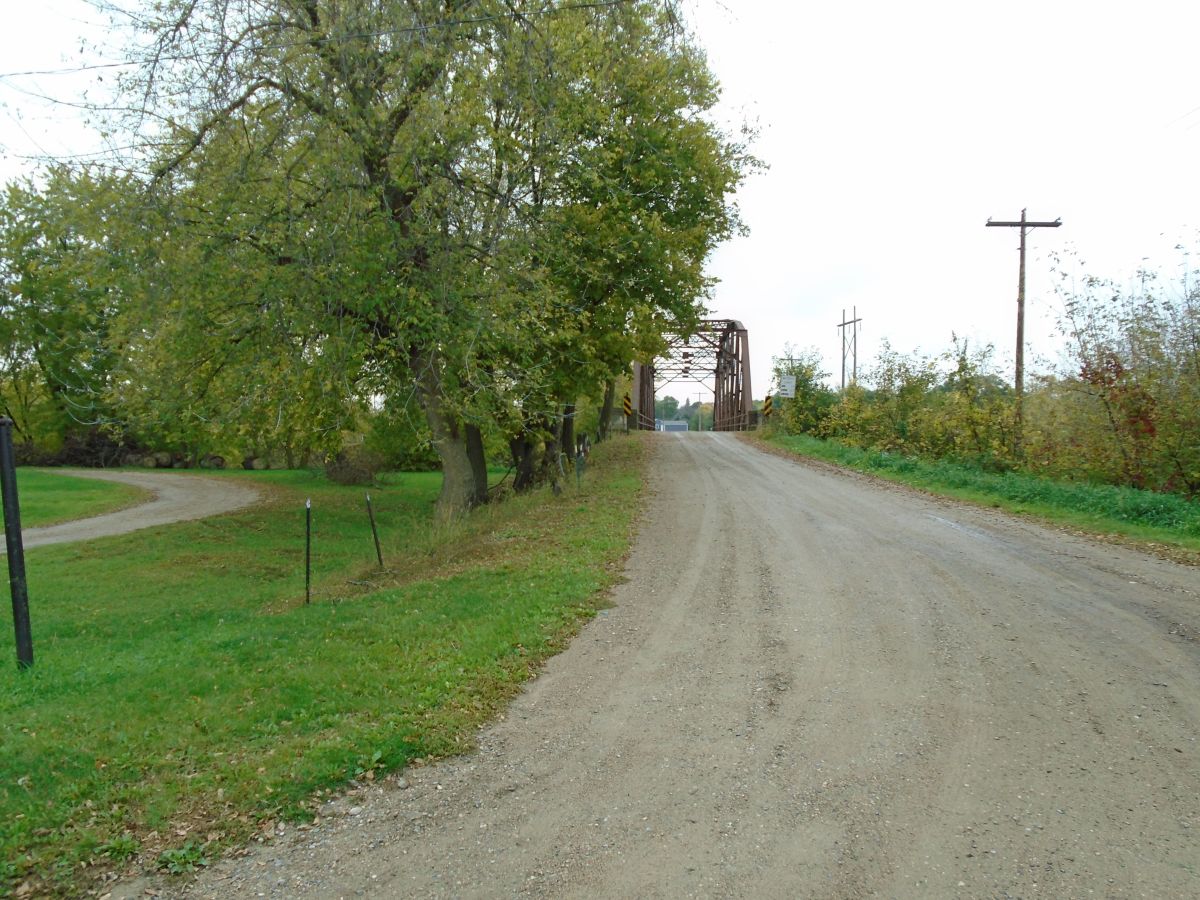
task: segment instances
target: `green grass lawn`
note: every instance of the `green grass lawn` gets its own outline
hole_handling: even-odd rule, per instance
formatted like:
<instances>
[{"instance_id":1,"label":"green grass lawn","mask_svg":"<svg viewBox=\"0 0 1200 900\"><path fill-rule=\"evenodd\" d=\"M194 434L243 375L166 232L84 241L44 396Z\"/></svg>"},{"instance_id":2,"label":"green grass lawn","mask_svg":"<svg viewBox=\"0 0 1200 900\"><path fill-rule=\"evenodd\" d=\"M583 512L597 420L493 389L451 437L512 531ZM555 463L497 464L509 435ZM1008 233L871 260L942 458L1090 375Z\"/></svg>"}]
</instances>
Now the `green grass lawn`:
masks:
<instances>
[{"instance_id":1,"label":"green grass lawn","mask_svg":"<svg viewBox=\"0 0 1200 900\"><path fill-rule=\"evenodd\" d=\"M934 461L844 446L836 442L803 435L771 434L764 437L767 444L795 455L823 460L936 493L1016 513L1029 514L1091 533L1120 536L1166 548L1177 548L1185 552L1180 561L1195 561L1194 554L1200 550L1200 504L1179 496L1112 486L1060 481L1017 472L995 473L947 461Z\"/></svg>"},{"instance_id":2,"label":"green grass lawn","mask_svg":"<svg viewBox=\"0 0 1200 900\"><path fill-rule=\"evenodd\" d=\"M21 467L17 469L17 481L22 527L26 528L44 526L102 514L131 506L149 498L151 493L133 486L70 476L57 471Z\"/></svg>"},{"instance_id":3,"label":"green grass lawn","mask_svg":"<svg viewBox=\"0 0 1200 900\"><path fill-rule=\"evenodd\" d=\"M0 894L27 881L38 890L72 895L93 884L98 870L147 866L184 870L250 835L264 820L308 817L321 792L410 763L467 749L475 732L603 601L629 543L640 484L641 441L618 438L596 448L583 486L556 497L544 492L484 508L457 525L436 528L430 515L441 477L435 473L392 476L371 492L382 535L386 571L377 567L361 489L339 487L307 472L227 473L263 485L271 500L257 509L81 544L36 548L26 554L36 666L19 673L12 650L0 676ZM304 500L313 499L314 603L304 605ZM0 626L13 634L8 602Z\"/></svg>"}]
</instances>

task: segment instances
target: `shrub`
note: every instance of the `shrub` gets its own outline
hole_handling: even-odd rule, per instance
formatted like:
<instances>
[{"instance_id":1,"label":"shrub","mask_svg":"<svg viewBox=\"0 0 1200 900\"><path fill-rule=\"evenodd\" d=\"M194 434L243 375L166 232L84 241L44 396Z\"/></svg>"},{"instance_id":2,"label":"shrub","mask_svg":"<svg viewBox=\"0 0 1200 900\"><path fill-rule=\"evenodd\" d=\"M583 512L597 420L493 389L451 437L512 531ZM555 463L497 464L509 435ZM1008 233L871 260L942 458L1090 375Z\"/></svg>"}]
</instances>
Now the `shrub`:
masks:
<instances>
[{"instance_id":1,"label":"shrub","mask_svg":"<svg viewBox=\"0 0 1200 900\"><path fill-rule=\"evenodd\" d=\"M370 485L375 483L376 477L383 467L383 460L375 453L361 446L345 448L337 453L325 466L326 476L335 483L343 485Z\"/></svg>"},{"instance_id":2,"label":"shrub","mask_svg":"<svg viewBox=\"0 0 1200 900\"><path fill-rule=\"evenodd\" d=\"M18 465L89 467L119 466L128 454L142 450L137 443L124 435L114 434L100 427L91 427L67 433L58 447L52 450L33 442L19 442L13 447Z\"/></svg>"},{"instance_id":3,"label":"shrub","mask_svg":"<svg viewBox=\"0 0 1200 900\"><path fill-rule=\"evenodd\" d=\"M365 449L379 458L381 468L402 471L434 471L440 467L440 461L432 445L429 431L421 415L416 411L402 408L397 410L390 405L370 415L364 441Z\"/></svg>"}]
</instances>

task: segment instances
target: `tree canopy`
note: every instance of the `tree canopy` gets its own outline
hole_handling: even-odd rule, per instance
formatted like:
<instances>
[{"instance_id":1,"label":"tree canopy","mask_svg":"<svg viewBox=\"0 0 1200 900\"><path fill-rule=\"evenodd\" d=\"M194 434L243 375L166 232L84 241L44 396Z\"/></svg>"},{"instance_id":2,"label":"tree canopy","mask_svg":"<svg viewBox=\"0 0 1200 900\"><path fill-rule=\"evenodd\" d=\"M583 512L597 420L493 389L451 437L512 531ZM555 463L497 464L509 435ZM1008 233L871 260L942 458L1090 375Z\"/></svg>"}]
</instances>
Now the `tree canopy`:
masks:
<instances>
[{"instance_id":1,"label":"tree canopy","mask_svg":"<svg viewBox=\"0 0 1200 900\"><path fill-rule=\"evenodd\" d=\"M134 43L141 65L122 82L128 115L115 123L137 137L146 172L124 183L125 212L108 218L102 248L118 235L137 246L113 305L103 315L104 384L89 389L110 404L109 418L146 439L195 453L215 445L298 456L331 451L375 407L419 409L445 475L438 511L450 517L485 497L484 441L540 449L551 459L579 397L598 398L635 357L655 351L665 330L684 331L701 317L709 285L702 268L713 247L739 227L732 195L753 160L707 118L718 89L671 3L620 0L598 3L486 0L166 0L145 10ZM26 306L53 286L46 268L17 291ZM74 179L65 173L45 191L68 196ZM75 278L64 260L53 277Z\"/></svg>"}]
</instances>

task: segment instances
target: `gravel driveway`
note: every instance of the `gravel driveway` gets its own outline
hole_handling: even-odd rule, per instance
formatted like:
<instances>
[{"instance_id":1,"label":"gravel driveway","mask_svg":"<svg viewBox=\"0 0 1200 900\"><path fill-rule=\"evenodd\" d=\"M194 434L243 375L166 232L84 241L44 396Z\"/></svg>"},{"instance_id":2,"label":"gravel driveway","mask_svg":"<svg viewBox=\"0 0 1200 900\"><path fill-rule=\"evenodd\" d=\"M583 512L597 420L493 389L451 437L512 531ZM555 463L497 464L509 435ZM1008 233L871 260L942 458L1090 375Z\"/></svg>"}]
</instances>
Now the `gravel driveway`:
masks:
<instances>
[{"instance_id":1,"label":"gravel driveway","mask_svg":"<svg viewBox=\"0 0 1200 900\"><path fill-rule=\"evenodd\" d=\"M154 495L150 501L107 514L45 527L22 528L23 546L27 548L50 544L73 542L126 533L166 524L209 517L244 508L257 502L259 495L253 488L225 479L173 473L123 472L94 469L60 469L55 474L123 483L150 491ZM0 546L0 555L6 551Z\"/></svg>"}]
</instances>

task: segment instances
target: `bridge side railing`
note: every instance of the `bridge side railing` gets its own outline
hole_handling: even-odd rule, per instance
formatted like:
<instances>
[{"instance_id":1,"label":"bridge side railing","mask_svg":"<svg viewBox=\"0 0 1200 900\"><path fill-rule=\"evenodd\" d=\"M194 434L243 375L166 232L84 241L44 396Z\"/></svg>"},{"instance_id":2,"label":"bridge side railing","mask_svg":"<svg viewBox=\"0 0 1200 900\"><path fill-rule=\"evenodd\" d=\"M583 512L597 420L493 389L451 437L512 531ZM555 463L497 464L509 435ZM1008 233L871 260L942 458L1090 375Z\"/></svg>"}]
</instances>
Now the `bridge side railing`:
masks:
<instances>
[{"instance_id":1,"label":"bridge side railing","mask_svg":"<svg viewBox=\"0 0 1200 900\"><path fill-rule=\"evenodd\" d=\"M714 424L714 431L739 431L756 430L759 424L759 412L753 410L726 418Z\"/></svg>"},{"instance_id":2,"label":"bridge side railing","mask_svg":"<svg viewBox=\"0 0 1200 900\"><path fill-rule=\"evenodd\" d=\"M656 422L654 417L643 412L635 409L632 413L625 417L626 423L626 429L630 431L639 430L648 430L652 431L656 429Z\"/></svg>"}]
</instances>

